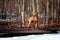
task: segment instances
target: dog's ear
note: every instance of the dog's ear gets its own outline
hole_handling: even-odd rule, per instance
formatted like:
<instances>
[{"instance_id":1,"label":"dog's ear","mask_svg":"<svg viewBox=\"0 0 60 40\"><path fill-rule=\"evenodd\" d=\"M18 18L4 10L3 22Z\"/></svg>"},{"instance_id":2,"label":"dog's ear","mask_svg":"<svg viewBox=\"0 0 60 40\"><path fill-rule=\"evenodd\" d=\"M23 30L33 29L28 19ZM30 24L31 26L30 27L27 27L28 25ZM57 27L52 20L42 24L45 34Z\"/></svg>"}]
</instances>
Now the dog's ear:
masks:
<instances>
[{"instance_id":1,"label":"dog's ear","mask_svg":"<svg viewBox=\"0 0 60 40\"><path fill-rule=\"evenodd\" d=\"M35 11L33 14L33 15L37 15L39 13Z\"/></svg>"}]
</instances>

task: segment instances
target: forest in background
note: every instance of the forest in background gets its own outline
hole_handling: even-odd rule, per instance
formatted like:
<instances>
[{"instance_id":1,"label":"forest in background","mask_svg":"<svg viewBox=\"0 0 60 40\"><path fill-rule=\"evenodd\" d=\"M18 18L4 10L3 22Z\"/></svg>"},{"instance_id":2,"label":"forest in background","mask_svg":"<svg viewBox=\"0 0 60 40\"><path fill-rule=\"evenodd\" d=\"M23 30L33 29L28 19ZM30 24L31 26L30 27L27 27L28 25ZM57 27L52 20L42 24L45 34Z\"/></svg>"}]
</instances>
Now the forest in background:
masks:
<instances>
[{"instance_id":1,"label":"forest in background","mask_svg":"<svg viewBox=\"0 0 60 40\"><path fill-rule=\"evenodd\" d=\"M56 23L60 22L58 21L60 18L60 10L59 12L60 8L60 4L59 6L60 2L60 0L0 0L0 14L1 14L5 15L3 14L6 14L6 18L9 19L13 19L11 18L15 19L16 17L16 20L21 21L19 23L23 24L23 25L27 23L27 19L32 16L34 11L36 11L40 14L38 16L39 20L39 23L42 24L42 23L45 24L51 23L50 24L54 22L58 22ZM0 19L1 18L3 17L0 15ZM53 20L54 20L54 21L53 22Z\"/></svg>"}]
</instances>

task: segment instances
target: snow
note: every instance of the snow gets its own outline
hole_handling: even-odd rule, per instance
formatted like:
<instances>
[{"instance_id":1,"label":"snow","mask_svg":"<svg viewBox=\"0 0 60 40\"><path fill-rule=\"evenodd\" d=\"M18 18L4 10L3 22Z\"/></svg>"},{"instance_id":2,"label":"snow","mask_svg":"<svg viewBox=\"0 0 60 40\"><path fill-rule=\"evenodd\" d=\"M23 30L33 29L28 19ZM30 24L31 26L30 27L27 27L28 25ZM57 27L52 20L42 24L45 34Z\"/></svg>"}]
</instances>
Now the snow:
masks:
<instances>
[{"instance_id":1,"label":"snow","mask_svg":"<svg viewBox=\"0 0 60 40\"><path fill-rule=\"evenodd\" d=\"M41 34L43 35L39 34L41 35L34 35L22 36L12 37L4 38L0 38L0 40L60 40L60 34Z\"/></svg>"}]
</instances>

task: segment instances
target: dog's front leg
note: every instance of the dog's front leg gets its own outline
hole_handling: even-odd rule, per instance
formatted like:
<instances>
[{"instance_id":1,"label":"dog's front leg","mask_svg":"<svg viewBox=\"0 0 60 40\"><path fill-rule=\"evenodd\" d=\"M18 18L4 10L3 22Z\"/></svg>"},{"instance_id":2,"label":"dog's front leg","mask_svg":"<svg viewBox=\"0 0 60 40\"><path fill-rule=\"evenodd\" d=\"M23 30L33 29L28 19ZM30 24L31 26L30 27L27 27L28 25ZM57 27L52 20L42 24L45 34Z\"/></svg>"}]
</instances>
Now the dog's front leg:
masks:
<instances>
[{"instance_id":1,"label":"dog's front leg","mask_svg":"<svg viewBox=\"0 0 60 40\"><path fill-rule=\"evenodd\" d=\"M27 27L29 28L31 23L32 22L29 22Z\"/></svg>"}]
</instances>

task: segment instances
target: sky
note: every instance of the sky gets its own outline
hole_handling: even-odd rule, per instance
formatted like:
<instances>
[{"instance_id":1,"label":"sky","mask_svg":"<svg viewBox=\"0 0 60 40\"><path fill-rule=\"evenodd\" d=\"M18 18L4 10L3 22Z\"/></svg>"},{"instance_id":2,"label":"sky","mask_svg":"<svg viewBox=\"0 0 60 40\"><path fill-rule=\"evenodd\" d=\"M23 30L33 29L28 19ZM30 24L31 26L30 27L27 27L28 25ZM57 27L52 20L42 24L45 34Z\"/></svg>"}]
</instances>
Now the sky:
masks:
<instances>
[{"instance_id":1,"label":"sky","mask_svg":"<svg viewBox=\"0 0 60 40\"><path fill-rule=\"evenodd\" d=\"M43 34L41 35L33 35L23 36L11 37L4 38L0 38L0 40L60 40L60 34Z\"/></svg>"}]
</instances>

